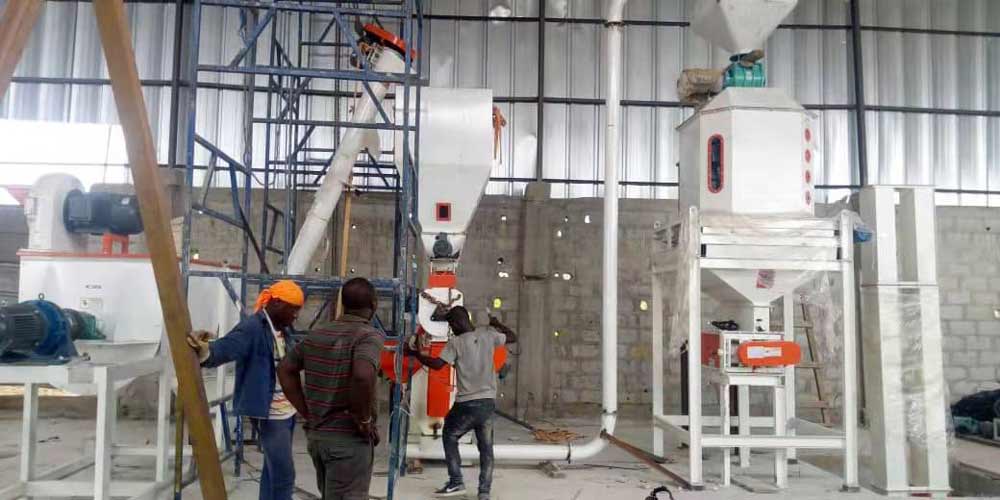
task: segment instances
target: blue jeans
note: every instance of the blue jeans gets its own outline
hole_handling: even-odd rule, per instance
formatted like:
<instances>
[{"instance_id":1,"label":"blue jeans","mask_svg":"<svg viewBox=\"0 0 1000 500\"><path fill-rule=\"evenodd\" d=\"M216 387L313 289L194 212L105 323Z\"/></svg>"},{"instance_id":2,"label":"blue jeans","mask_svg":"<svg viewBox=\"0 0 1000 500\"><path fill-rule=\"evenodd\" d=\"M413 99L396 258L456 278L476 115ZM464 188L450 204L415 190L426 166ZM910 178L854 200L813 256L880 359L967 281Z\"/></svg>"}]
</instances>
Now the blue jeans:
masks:
<instances>
[{"instance_id":1,"label":"blue jeans","mask_svg":"<svg viewBox=\"0 0 1000 500\"><path fill-rule=\"evenodd\" d=\"M264 455L263 465L260 479L259 500L291 500L295 483L295 473L292 449L292 440L295 423L295 417L281 420L257 419L252 420L258 431L258 439Z\"/></svg>"},{"instance_id":2,"label":"blue jeans","mask_svg":"<svg viewBox=\"0 0 1000 500\"><path fill-rule=\"evenodd\" d=\"M459 450L459 440L472 429L475 433L480 459L480 472L478 493L489 493L491 489L494 462L493 447L493 429L495 405L495 399L480 399L455 404L448 413L446 417L442 437L449 477L449 483L454 484L464 483L461 470L461 460Z\"/></svg>"}]
</instances>

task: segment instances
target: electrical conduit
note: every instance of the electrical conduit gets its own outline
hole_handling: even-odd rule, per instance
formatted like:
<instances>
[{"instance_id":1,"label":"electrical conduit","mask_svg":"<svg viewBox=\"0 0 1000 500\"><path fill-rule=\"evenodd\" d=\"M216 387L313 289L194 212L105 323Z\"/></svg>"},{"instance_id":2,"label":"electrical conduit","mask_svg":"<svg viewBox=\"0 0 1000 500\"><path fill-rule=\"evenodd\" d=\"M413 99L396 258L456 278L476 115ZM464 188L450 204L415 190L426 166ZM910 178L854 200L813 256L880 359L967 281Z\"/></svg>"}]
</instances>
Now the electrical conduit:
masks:
<instances>
[{"instance_id":1,"label":"electrical conduit","mask_svg":"<svg viewBox=\"0 0 1000 500\"><path fill-rule=\"evenodd\" d=\"M325 236L328 225L342 193L351 176L357 158L365 144L365 135L366 129L350 128L344 135L334 158L316 195L288 258L287 274L296 275L305 273L315 252ZM384 49L378 57L373 69L377 73L403 73L405 69L403 58L396 51ZM366 92L357 102L352 121L359 123L372 123L377 115L377 106ZM380 104L391 84L384 82L370 82L372 94Z\"/></svg>"},{"instance_id":2,"label":"electrical conduit","mask_svg":"<svg viewBox=\"0 0 1000 500\"><path fill-rule=\"evenodd\" d=\"M622 80L622 51L624 30L623 13L627 0L609 0L605 25L607 36L606 50L607 90L605 142L605 182L603 235L602 360L602 429L609 434L614 434L617 416L617 370L618 352L617 348L618 286L618 171L620 144L619 123ZM581 445L494 445L494 459L505 461L532 460L578 460L592 457L604 449L607 443L599 436ZM425 441L426 447L415 444L407 445L407 457L440 460L444 459L444 452L439 440ZM472 445L460 445L460 453L467 458L478 456L478 449Z\"/></svg>"}]
</instances>

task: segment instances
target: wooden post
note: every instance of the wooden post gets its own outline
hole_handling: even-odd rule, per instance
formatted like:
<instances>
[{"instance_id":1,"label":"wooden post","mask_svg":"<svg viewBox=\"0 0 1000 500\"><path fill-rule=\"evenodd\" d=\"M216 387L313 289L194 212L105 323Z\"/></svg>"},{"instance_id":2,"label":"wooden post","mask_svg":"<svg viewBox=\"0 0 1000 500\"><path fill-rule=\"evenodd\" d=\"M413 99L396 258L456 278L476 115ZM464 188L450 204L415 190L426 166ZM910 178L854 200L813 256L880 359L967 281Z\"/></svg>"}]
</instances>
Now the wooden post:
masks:
<instances>
[{"instance_id":1,"label":"wooden post","mask_svg":"<svg viewBox=\"0 0 1000 500\"><path fill-rule=\"evenodd\" d=\"M95 0L93 4L120 120L124 132L127 152L144 227L144 232L156 281L178 384L178 391L193 443L194 456L200 475L200 486L204 498L212 500L226 499L227 495L199 363L195 354L186 343L186 337L193 327L182 286L182 281L169 220L169 209L160 177L153 139L138 74L123 2L119 0Z\"/></svg>"},{"instance_id":2,"label":"wooden post","mask_svg":"<svg viewBox=\"0 0 1000 500\"><path fill-rule=\"evenodd\" d=\"M346 277L347 271L351 225L352 203L353 193L348 189L344 207L344 214L342 232L340 243L339 262L338 275L342 278ZM335 308L334 320L339 319L343 313L342 289L338 291L338 296ZM351 179L350 177L347 184L351 184Z\"/></svg>"},{"instance_id":3,"label":"wooden post","mask_svg":"<svg viewBox=\"0 0 1000 500\"><path fill-rule=\"evenodd\" d=\"M40 16L42 4L42 0L8 0L0 14L0 99L5 95L17 64L27 43L31 31Z\"/></svg>"}]
</instances>

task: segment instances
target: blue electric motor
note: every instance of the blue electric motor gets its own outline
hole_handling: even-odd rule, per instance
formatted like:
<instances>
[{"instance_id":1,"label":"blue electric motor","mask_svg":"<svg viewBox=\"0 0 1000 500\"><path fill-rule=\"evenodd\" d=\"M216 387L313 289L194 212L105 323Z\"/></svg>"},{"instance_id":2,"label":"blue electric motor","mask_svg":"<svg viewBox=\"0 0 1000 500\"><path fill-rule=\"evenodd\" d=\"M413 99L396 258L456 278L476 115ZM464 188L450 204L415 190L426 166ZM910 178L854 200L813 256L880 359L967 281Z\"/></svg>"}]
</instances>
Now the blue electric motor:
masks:
<instances>
[{"instance_id":1,"label":"blue electric motor","mask_svg":"<svg viewBox=\"0 0 1000 500\"><path fill-rule=\"evenodd\" d=\"M39 299L0 308L0 363L60 364L68 362L71 358L79 356L72 340L84 338L103 338L96 331L94 316L77 311L62 308L50 301Z\"/></svg>"}]
</instances>

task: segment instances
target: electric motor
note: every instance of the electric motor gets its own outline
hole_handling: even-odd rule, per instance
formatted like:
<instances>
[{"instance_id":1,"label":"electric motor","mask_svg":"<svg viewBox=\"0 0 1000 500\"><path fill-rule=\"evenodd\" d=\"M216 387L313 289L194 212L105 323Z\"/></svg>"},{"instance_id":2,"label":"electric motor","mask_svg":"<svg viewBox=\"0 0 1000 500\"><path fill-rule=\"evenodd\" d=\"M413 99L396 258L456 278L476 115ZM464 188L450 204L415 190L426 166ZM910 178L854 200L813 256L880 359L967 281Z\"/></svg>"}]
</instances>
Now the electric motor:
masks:
<instances>
[{"instance_id":1,"label":"electric motor","mask_svg":"<svg viewBox=\"0 0 1000 500\"><path fill-rule=\"evenodd\" d=\"M95 318L90 314L69 309L64 309L49 301L38 299L0 308L0 362L13 362L26 361L38 363L63 363L78 355L73 342L78 339L100 339L104 337L97 332Z\"/></svg>"},{"instance_id":2,"label":"electric motor","mask_svg":"<svg viewBox=\"0 0 1000 500\"><path fill-rule=\"evenodd\" d=\"M454 249L449 239L447 234L442 232L435 236L435 241L432 248L432 251L434 258L450 258L454 257Z\"/></svg>"},{"instance_id":3,"label":"electric motor","mask_svg":"<svg viewBox=\"0 0 1000 500\"><path fill-rule=\"evenodd\" d=\"M95 192L85 193L79 190L73 190L67 194L63 207L63 222L67 230L72 233L78 233L100 235L107 232L118 235L126 236L142 233L143 227L136 196L104 192Z\"/></svg>"}]
</instances>

